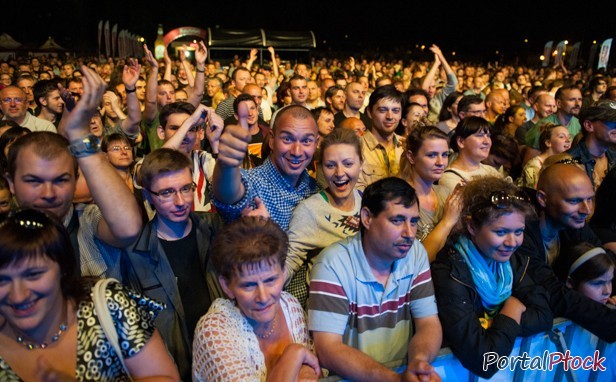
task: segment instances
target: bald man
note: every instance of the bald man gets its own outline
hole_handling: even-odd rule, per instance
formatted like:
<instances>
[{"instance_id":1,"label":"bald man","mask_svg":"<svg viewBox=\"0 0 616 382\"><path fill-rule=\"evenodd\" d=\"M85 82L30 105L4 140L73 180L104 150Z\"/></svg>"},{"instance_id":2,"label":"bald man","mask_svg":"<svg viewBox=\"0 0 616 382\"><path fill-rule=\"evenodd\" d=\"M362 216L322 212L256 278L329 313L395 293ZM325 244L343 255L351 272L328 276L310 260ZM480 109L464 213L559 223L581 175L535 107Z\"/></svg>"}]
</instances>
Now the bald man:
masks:
<instances>
[{"instance_id":1,"label":"bald man","mask_svg":"<svg viewBox=\"0 0 616 382\"><path fill-rule=\"evenodd\" d=\"M616 341L616 311L609 308L582 295L576 291L565 287L564 283L558 279L551 266L559 256L565 256L560 248L569 248L581 242L588 242L596 246L602 245L599 239L586 223L587 217L592 214L594 193L593 187L585 171L576 165L557 162L544 170L540 175L537 188L538 219L527 219L523 244L518 250L532 259L528 269L532 278L539 284L544 286L550 294L550 306L555 317L564 317L570 319L599 337L609 342Z\"/></svg>"},{"instance_id":2,"label":"bald man","mask_svg":"<svg viewBox=\"0 0 616 382\"><path fill-rule=\"evenodd\" d=\"M338 127L340 128L347 129L352 131L359 137L363 136L366 131L366 127L361 119L353 117L349 117L342 120Z\"/></svg>"},{"instance_id":3,"label":"bald man","mask_svg":"<svg viewBox=\"0 0 616 382\"><path fill-rule=\"evenodd\" d=\"M525 145L525 137L527 132L538 123L538 121L549 116L556 111L556 105L554 97L546 91L537 96L535 101L532 105L532 107L534 114L533 118L526 122L517 129L515 135L519 145Z\"/></svg>"},{"instance_id":4,"label":"bald man","mask_svg":"<svg viewBox=\"0 0 616 382\"><path fill-rule=\"evenodd\" d=\"M8 86L0 90L0 109L2 112L4 120L11 120L23 127L25 127L33 131L42 131L57 132L55 126L49 121L33 116L27 111L28 107L28 103L27 94L20 88L16 86Z\"/></svg>"},{"instance_id":5,"label":"bald man","mask_svg":"<svg viewBox=\"0 0 616 382\"><path fill-rule=\"evenodd\" d=\"M335 114L334 123L337 126L346 118L352 117L361 119L366 128L370 128L372 122L370 117L360 111L364 103L366 92L362 84L355 82L350 82L345 89L345 102L342 110Z\"/></svg>"},{"instance_id":6,"label":"bald man","mask_svg":"<svg viewBox=\"0 0 616 382\"><path fill-rule=\"evenodd\" d=\"M504 114L507 109L510 105L509 92L505 89L494 89L486 96L485 101L486 110L485 119L489 121L493 125L495 121L500 115Z\"/></svg>"}]
</instances>

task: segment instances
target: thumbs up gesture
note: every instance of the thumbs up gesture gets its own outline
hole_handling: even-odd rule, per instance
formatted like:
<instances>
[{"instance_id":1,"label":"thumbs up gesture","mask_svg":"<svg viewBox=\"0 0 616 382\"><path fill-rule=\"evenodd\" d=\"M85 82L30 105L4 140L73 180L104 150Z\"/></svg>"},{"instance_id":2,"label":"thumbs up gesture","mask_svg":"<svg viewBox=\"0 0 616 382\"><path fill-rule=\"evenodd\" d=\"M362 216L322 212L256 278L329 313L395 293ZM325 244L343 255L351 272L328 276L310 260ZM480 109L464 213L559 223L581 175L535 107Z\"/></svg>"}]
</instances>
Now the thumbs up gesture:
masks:
<instances>
[{"instance_id":1,"label":"thumbs up gesture","mask_svg":"<svg viewBox=\"0 0 616 382\"><path fill-rule=\"evenodd\" d=\"M248 111L245 101L238 104L238 125L230 125L225 128L220 138L219 149L219 155L217 161L218 164L226 167L238 167L242 165L244 158L247 154L248 146L251 140L251 135L248 124Z\"/></svg>"}]
</instances>

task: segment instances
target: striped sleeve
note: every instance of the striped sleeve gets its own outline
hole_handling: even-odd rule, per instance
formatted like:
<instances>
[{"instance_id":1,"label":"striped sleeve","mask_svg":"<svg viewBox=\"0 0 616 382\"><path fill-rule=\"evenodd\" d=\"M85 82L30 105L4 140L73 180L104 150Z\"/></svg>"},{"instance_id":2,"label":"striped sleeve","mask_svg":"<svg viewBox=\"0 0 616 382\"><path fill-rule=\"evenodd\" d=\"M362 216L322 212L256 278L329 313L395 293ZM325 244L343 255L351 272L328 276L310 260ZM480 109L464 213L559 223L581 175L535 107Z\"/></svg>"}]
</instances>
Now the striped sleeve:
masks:
<instances>
[{"instance_id":1,"label":"striped sleeve","mask_svg":"<svg viewBox=\"0 0 616 382\"><path fill-rule=\"evenodd\" d=\"M413 253L414 259L414 269L416 269L416 275L411 283L410 296L410 303L411 313L414 318L420 318L438 314L438 310L436 304L434 288L431 277L431 272L427 255L423 245L419 245L418 250Z\"/></svg>"},{"instance_id":2,"label":"striped sleeve","mask_svg":"<svg viewBox=\"0 0 616 382\"><path fill-rule=\"evenodd\" d=\"M321 331L343 335L345 331L349 317L349 302L345 291L332 268L327 263L317 262L313 267L310 285L310 290L308 302L308 328L312 331Z\"/></svg>"}]
</instances>

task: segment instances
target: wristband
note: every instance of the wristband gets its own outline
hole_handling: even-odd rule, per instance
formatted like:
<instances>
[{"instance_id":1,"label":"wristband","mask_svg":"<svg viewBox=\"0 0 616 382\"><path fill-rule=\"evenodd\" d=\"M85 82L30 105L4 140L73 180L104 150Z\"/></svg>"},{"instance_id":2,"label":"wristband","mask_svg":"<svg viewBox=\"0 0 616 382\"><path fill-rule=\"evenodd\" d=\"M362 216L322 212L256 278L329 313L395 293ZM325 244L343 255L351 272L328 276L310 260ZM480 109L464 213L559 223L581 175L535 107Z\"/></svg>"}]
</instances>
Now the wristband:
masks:
<instances>
[{"instance_id":1,"label":"wristband","mask_svg":"<svg viewBox=\"0 0 616 382\"><path fill-rule=\"evenodd\" d=\"M82 138L74 140L70 142L69 149L72 155L77 158L81 158L89 156L97 153L101 151L101 142L99 138L92 134L89 134Z\"/></svg>"},{"instance_id":2,"label":"wristband","mask_svg":"<svg viewBox=\"0 0 616 382\"><path fill-rule=\"evenodd\" d=\"M205 71L205 69L201 69L201 70L197 68L196 67L196 72L200 73L204 73Z\"/></svg>"},{"instance_id":3,"label":"wristband","mask_svg":"<svg viewBox=\"0 0 616 382\"><path fill-rule=\"evenodd\" d=\"M132 89L130 89L127 87L125 87L125 91L128 95L128 93L132 93L136 92L136 87Z\"/></svg>"},{"instance_id":4,"label":"wristband","mask_svg":"<svg viewBox=\"0 0 616 382\"><path fill-rule=\"evenodd\" d=\"M217 159L219 154L220 153L213 153L211 154L214 159Z\"/></svg>"}]
</instances>

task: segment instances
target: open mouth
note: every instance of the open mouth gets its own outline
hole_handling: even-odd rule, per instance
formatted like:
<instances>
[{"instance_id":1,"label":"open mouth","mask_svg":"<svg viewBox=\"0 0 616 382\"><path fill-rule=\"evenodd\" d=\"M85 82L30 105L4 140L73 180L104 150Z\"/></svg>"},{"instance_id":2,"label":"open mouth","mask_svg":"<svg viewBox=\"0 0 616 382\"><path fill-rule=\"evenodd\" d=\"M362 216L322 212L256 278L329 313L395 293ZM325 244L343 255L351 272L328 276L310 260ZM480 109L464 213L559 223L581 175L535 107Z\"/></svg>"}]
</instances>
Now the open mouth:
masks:
<instances>
[{"instance_id":1,"label":"open mouth","mask_svg":"<svg viewBox=\"0 0 616 382\"><path fill-rule=\"evenodd\" d=\"M300 159L287 159L287 162L292 166L290 167L298 168L302 166L304 161Z\"/></svg>"},{"instance_id":2,"label":"open mouth","mask_svg":"<svg viewBox=\"0 0 616 382\"><path fill-rule=\"evenodd\" d=\"M25 302L18 304L10 304L9 302L8 306L13 310L15 315L19 317L27 316L33 312L36 304L39 299L38 298L31 301Z\"/></svg>"},{"instance_id":3,"label":"open mouth","mask_svg":"<svg viewBox=\"0 0 616 382\"><path fill-rule=\"evenodd\" d=\"M347 180L343 181L333 181L333 183L335 186L340 188L345 186L350 183L350 180Z\"/></svg>"}]
</instances>

